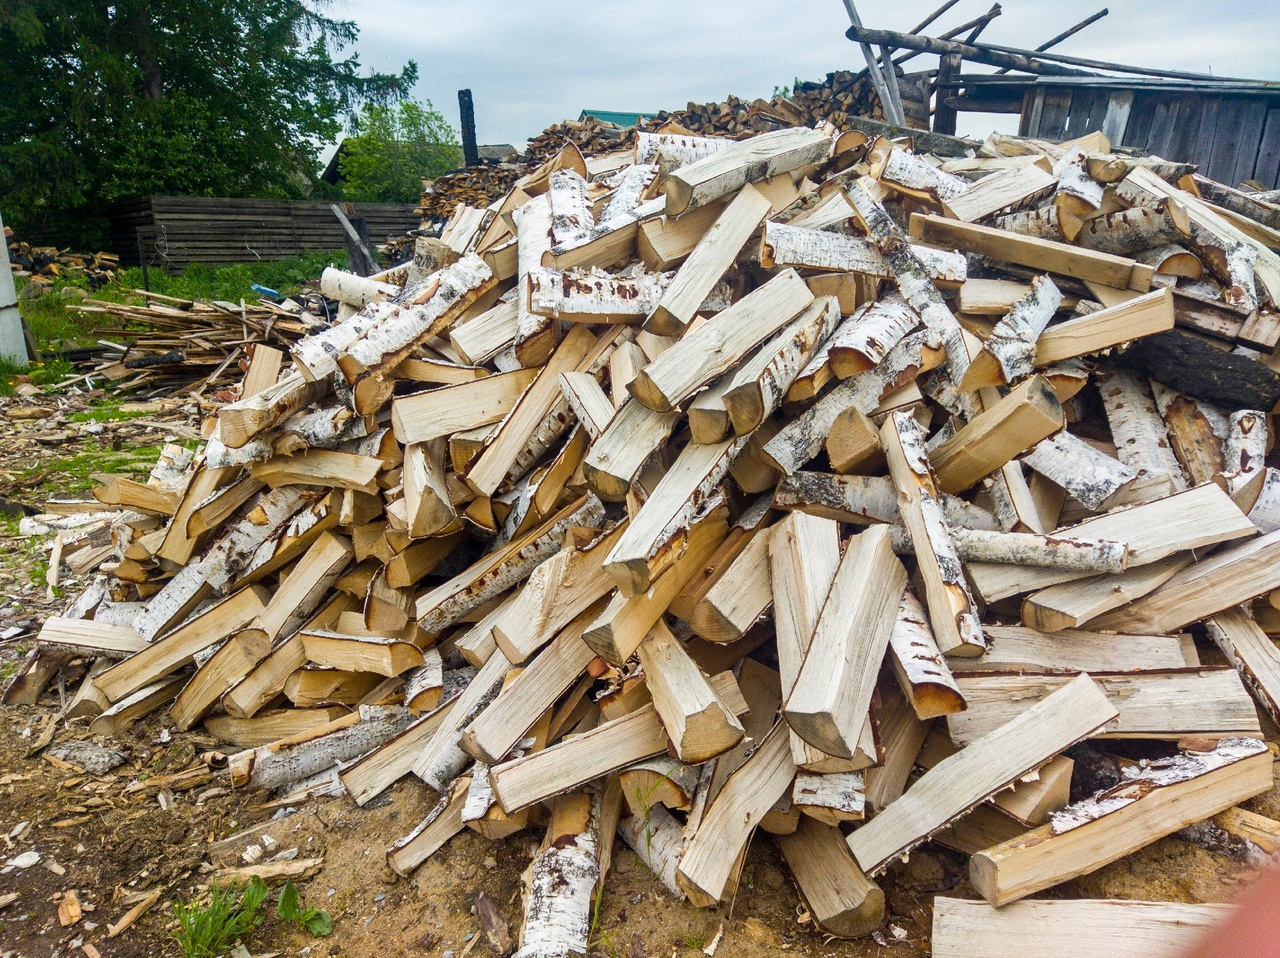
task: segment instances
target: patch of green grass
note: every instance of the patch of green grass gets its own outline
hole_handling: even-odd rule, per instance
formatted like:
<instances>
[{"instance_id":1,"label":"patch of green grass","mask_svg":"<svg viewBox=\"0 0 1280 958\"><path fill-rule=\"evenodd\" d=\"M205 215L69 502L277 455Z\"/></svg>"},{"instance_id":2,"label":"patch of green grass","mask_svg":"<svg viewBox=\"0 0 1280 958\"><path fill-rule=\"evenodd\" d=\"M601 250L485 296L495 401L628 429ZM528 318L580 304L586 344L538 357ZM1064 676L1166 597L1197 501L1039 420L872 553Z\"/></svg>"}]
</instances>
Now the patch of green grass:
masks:
<instances>
[{"instance_id":1,"label":"patch of green grass","mask_svg":"<svg viewBox=\"0 0 1280 958\"><path fill-rule=\"evenodd\" d=\"M118 400L109 400L92 406L88 409L71 415L68 421L77 423L94 422L102 423L127 420L137 418L143 418L152 414L146 410L125 410L121 408L122 403Z\"/></svg>"},{"instance_id":2,"label":"patch of green grass","mask_svg":"<svg viewBox=\"0 0 1280 958\"><path fill-rule=\"evenodd\" d=\"M186 958L211 958L227 950L241 937L247 934L263 920L258 911L270 891L260 878L254 877L248 886L213 887L210 892L208 901L202 904L188 901L174 903L173 912L179 926L169 934L178 944Z\"/></svg>"},{"instance_id":3,"label":"patch of green grass","mask_svg":"<svg viewBox=\"0 0 1280 958\"><path fill-rule=\"evenodd\" d=\"M705 931L692 933L681 936L680 941L687 950L692 951L701 951L707 945L707 937Z\"/></svg>"},{"instance_id":4,"label":"patch of green grass","mask_svg":"<svg viewBox=\"0 0 1280 958\"><path fill-rule=\"evenodd\" d=\"M323 937L332 933L332 921L327 911L313 908L303 909L297 888L291 880L287 880L281 892L277 908L279 916L318 937Z\"/></svg>"},{"instance_id":5,"label":"patch of green grass","mask_svg":"<svg viewBox=\"0 0 1280 958\"><path fill-rule=\"evenodd\" d=\"M104 474L149 472L159 457L160 447L152 445L131 446L126 450L115 451L95 443L86 445L82 451L70 456L23 471L17 477L20 482L32 479L44 472L44 478L34 488L64 496L88 493L96 483L92 477L97 474Z\"/></svg>"}]
</instances>

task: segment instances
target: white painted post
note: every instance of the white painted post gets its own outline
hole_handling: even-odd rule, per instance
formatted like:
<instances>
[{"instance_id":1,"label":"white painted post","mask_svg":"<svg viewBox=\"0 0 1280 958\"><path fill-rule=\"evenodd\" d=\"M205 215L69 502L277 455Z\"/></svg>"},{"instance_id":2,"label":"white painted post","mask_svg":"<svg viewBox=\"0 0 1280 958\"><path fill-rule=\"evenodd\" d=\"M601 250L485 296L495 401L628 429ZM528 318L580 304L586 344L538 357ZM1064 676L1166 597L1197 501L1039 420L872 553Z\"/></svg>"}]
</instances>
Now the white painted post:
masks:
<instances>
[{"instance_id":1,"label":"white painted post","mask_svg":"<svg viewBox=\"0 0 1280 958\"><path fill-rule=\"evenodd\" d=\"M18 306L15 286L7 249L7 243L0 241L0 356L24 369L28 364L28 353ZM0 218L0 238L3 234L3 220Z\"/></svg>"}]
</instances>

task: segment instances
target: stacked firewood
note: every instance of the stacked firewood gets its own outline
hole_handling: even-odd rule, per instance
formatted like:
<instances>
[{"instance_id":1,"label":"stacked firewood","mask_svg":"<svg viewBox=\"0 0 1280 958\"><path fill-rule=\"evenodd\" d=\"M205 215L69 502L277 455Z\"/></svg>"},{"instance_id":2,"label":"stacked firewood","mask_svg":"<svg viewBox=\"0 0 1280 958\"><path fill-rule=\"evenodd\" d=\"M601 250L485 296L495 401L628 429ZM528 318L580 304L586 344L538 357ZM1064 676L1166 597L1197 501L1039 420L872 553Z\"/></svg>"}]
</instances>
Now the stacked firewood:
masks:
<instances>
[{"instance_id":1,"label":"stacked firewood","mask_svg":"<svg viewBox=\"0 0 1280 958\"><path fill-rule=\"evenodd\" d=\"M863 116L884 120L884 113L868 78L846 71L828 74L823 82L796 82L791 98L779 94L770 99L744 100L730 94L724 101L701 104L690 102L684 110L664 111L640 121L639 130L675 123L694 135L743 138L785 127L829 122L840 130L848 129L848 116ZM427 182L419 211L427 219L445 219L452 215L458 203L481 207L504 195L514 181L571 143L587 155L633 148L637 131L589 116L582 120L553 124L529 141L526 151L514 161L499 165L488 164L467 168ZM927 116L927 92L916 95L923 100L912 113ZM914 86L903 75L904 97L910 104Z\"/></svg>"},{"instance_id":2,"label":"stacked firewood","mask_svg":"<svg viewBox=\"0 0 1280 958\"><path fill-rule=\"evenodd\" d=\"M1268 464L1280 326L1280 266L1262 205L1173 163L1114 155L1100 133L1064 145L993 136L977 156L943 163L896 142L823 126L787 128L743 140L641 130L632 149L587 158L569 144L487 208L460 208L439 239L425 238L394 282L330 273L324 281L349 315L293 346L288 367L268 349L253 355L239 400L219 409L193 462L107 493L131 514L113 527L109 571L45 629L8 695L28 698L74 657L97 659L68 709L107 735L164 706L178 731L199 725L231 747L230 781L292 796L347 793L362 806L407 774L439 793L416 829L387 839L389 867L406 876L465 827L495 839L532 827L546 835L528 870L522 955L586 953L594 906L619 834L671 893L704 907L733 900L752 835L775 839L818 926L832 936L868 935L885 919L884 870L927 840L969 853L972 887L999 906L1082 875L1198 821L1263 842L1280 824L1231 809L1273 785L1258 710L1280 720L1280 472ZM941 906L935 940L979 940L992 921L1031 921L1026 912L952 901ZM1072 795L1073 761L1116 770L1101 792ZM1150 905L1151 928L1202 920L1204 912ZM1100 905L1058 903L1066 927ZM1215 646L1230 665L1209 668L1199 655Z\"/></svg>"},{"instance_id":3,"label":"stacked firewood","mask_svg":"<svg viewBox=\"0 0 1280 958\"><path fill-rule=\"evenodd\" d=\"M28 278L31 283L47 287L58 279L71 279L82 282L90 289L98 289L112 281L119 269L119 256L109 252L77 253L52 247L33 246L27 242L16 239L7 226L4 231L11 268L15 277Z\"/></svg>"}]
</instances>

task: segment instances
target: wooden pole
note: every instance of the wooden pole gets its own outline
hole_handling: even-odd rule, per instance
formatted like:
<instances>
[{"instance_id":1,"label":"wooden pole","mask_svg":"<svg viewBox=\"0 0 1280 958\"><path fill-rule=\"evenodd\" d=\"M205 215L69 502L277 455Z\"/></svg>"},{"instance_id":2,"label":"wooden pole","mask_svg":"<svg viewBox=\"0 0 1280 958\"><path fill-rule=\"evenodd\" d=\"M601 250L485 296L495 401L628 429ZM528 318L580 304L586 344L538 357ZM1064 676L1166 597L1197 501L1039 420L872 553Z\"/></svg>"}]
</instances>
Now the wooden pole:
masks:
<instances>
[{"instance_id":1,"label":"wooden pole","mask_svg":"<svg viewBox=\"0 0 1280 958\"><path fill-rule=\"evenodd\" d=\"M17 304L17 296L7 249L7 243L0 241L0 315L0 356L24 369L28 363L28 352L20 313ZM3 221L0 219L0 237L3 233Z\"/></svg>"},{"instance_id":2,"label":"wooden pole","mask_svg":"<svg viewBox=\"0 0 1280 958\"><path fill-rule=\"evenodd\" d=\"M869 75L883 106L886 117L890 123L900 126L905 125L905 117L901 115L900 108L896 109L877 59L869 43L859 41L866 62ZM843 0L852 25L850 30L863 31L860 19L852 0ZM852 39L851 33L845 33Z\"/></svg>"},{"instance_id":3,"label":"wooden pole","mask_svg":"<svg viewBox=\"0 0 1280 958\"><path fill-rule=\"evenodd\" d=\"M471 89L463 89L458 91L462 145L465 165L471 167L480 164L476 139L474 108Z\"/></svg>"},{"instance_id":4,"label":"wooden pole","mask_svg":"<svg viewBox=\"0 0 1280 958\"><path fill-rule=\"evenodd\" d=\"M1043 52L1053 47L1077 33L1093 23L1109 14L1108 8L1104 8L1069 28L1043 44L1035 48L1035 52ZM1004 68L997 71L997 74L1003 74L1008 72L1009 68Z\"/></svg>"},{"instance_id":5,"label":"wooden pole","mask_svg":"<svg viewBox=\"0 0 1280 958\"><path fill-rule=\"evenodd\" d=\"M933 123L934 132L952 135L956 133L957 112L953 107L946 105L946 98L954 94L953 80L961 72L962 58L956 54L947 54L940 57L938 76L935 88L935 103Z\"/></svg>"}]
</instances>

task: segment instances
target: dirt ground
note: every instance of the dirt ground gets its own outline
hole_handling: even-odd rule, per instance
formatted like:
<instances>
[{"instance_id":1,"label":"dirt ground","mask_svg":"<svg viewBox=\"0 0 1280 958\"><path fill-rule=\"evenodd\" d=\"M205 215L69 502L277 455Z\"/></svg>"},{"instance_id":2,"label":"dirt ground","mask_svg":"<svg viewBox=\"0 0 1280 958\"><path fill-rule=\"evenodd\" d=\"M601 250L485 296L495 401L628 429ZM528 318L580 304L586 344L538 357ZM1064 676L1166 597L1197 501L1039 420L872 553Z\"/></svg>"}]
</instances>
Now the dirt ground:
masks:
<instances>
[{"instance_id":1,"label":"dirt ground","mask_svg":"<svg viewBox=\"0 0 1280 958\"><path fill-rule=\"evenodd\" d=\"M243 849L270 836L281 850L324 859L318 875L298 883L305 905L329 910L334 934L320 940L281 921L270 906L265 922L244 942L253 955L462 958L495 955L472 910L478 895L488 896L516 938L521 920L520 878L541 836L533 827L497 843L465 830L406 881L385 865L385 847L418 824L436 796L410 776L363 810L347 798L314 800L292 810L263 807L273 796L236 790L216 778L185 791L145 787L145 780L184 771L217 742L201 734L168 734L165 712L137 725L123 741L94 738L83 719L57 726L51 744L86 739L125 753L125 763L99 777L30 750L57 714L62 690L53 682L38 705L0 707L0 903L0 958L176 956L181 952L165 934L173 902L195 896L216 868L237 865ZM773 958L777 956L927 956L933 895L973 897L963 856L931 843L883 876L889 915L879 935L852 942L830 940L804 921L804 910L773 842L762 834L753 842L736 900L712 911L675 900L624 845L618 841L593 933L592 951L603 958L694 958L722 932L717 958ZM159 442L190 438L195 410L168 409L118 420L74 422L87 408L84 399L37 399L0 401L0 416L16 404L49 406L52 416L0 423L0 498L36 505L50 494L83 491L97 456L113 470L140 470ZM1093 897L1200 902L1228 901L1255 868L1174 835L1108 867L1045 893L1045 897ZM0 635L16 628L19 633L0 642L0 671L9 674L44 617L61 609L68 599L46 596L44 542L17 538L17 519L11 519L0 555ZM159 891L159 902L116 937L107 932L138 900ZM76 893L84 915L66 928L58 922L59 903L70 890ZM1246 804L1246 808L1280 818L1280 788ZM35 850L42 862L27 868L4 867L15 856ZM72 596L78 584L66 580L60 590ZM75 689L74 673L63 683L66 695Z\"/></svg>"}]
</instances>

